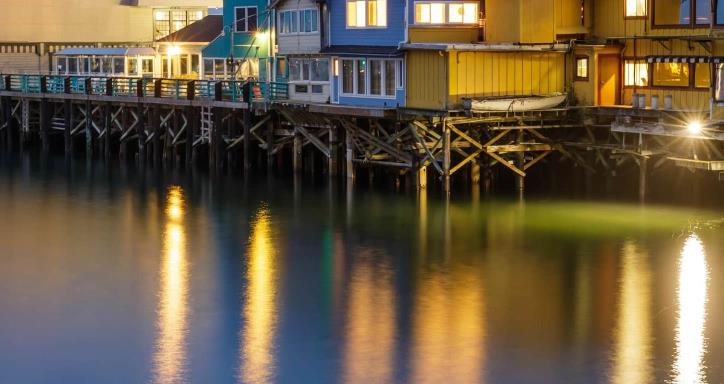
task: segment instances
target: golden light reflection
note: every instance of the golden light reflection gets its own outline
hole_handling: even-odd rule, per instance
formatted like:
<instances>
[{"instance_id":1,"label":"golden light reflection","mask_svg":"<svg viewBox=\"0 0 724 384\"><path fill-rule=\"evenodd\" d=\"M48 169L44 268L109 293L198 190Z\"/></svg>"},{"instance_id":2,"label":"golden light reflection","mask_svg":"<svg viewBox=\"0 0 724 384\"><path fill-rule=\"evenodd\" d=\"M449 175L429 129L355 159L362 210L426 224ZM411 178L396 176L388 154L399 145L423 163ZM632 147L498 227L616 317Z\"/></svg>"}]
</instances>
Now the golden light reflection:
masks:
<instances>
[{"instance_id":1,"label":"golden light reflection","mask_svg":"<svg viewBox=\"0 0 724 384\"><path fill-rule=\"evenodd\" d=\"M166 196L165 227L163 238L163 244L162 267L160 273L160 295L158 327L159 333L154 360L155 383L176 383L184 381L186 364L186 346L188 303L188 268L185 248L186 242L183 224L184 210L183 190L179 187L171 187L168 191Z\"/></svg>"},{"instance_id":2,"label":"golden light reflection","mask_svg":"<svg viewBox=\"0 0 724 384\"><path fill-rule=\"evenodd\" d=\"M651 274L645 254L641 253L634 243L628 242L623 247L622 267L620 284L617 326L615 332L615 348L613 378L613 383L626 384L648 383L652 381L652 307Z\"/></svg>"},{"instance_id":3,"label":"golden light reflection","mask_svg":"<svg viewBox=\"0 0 724 384\"><path fill-rule=\"evenodd\" d=\"M678 303L679 307L676 334L676 349L673 370L675 383L701 383L706 382L703 359L706 349L706 341L704 336L706 315L707 290L709 274L704 248L700 240L696 235L692 235L686 241L680 257L679 271Z\"/></svg>"},{"instance_id":4,"label":"golden light reflection","mask_svg":"<svg viewBox=\"0 0 724 384\"><path fill-rule=\"evenodd\" d=\"M271 218L268 208L262 207L257 213L253 225L250 239L247 272L247 287L245 295L245 306L243 311L244 321L244 327L241 344L241 373L240 378L243 383L267 383L273 381L274 365L274 341L277 323L277 295L276 280L277 276L276 253L273 236Z\"/></svg>"},{"instance_id":5,"label":"golden light reflection","mask_svg":"<svg viewBox=\"0 0 724 384\"><path fill-rule=\"evenodd\" d=\"M386 262L375 264L370 254L366 251L355 254L356 262L352 269L346 318L344 366L344 383L394 383L393 372L396 339L396 322L395 301L392 270Z\"/></svg>"},{"instance_id":6,"label":"golden light reflection","mask_svg":"<svg viewBox=\"0 0 724 384\"><path fill-rule=\"evenodd\" d=\"M426 273L418 288L414 299L413 323L412 383L479 383L484 381L483 375L486 360L485 341L484 293L483 282L476 268L460 268L449 274L441 270L437 270Z\"/></svg>"}]
</instances>

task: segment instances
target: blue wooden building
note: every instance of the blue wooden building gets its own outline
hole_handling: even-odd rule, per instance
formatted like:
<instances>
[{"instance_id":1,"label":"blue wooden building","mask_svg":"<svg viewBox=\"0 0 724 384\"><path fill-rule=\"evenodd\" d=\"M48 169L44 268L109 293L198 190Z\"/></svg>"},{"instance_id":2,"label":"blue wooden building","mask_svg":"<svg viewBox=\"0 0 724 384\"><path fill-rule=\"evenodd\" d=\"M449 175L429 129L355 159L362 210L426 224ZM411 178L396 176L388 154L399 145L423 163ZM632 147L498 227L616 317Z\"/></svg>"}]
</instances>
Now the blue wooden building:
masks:
<instances>
[{"instance_id":1,"label":"blue wooden building","mask_svg":"<svg viewBox=\"0 0 724 384\"><path fill-rule=\"evenodd\" d=\"M404 54L398 48L406 39L405 1L399 0L328 0L328 38L322 52L330 57L332 65L331 102L345 105L375 107L401 107L405 105L405 71Z\"/></svg>"},{"instance_id":2,"label":"blue wooden building","mask_svg":"<svg viewBox=\"0 0 724 384\"><path fill-rule=\"evenodd\" d=\"M268 0L224 0L223 15L223 32L203 50L207 72L206 78L226 79L230 78L245 79L251 77L264 81L271 70L271 42L273 22L273 17L268 9ZM233 65L229 65L228 59L233 56ZM208 65L213 66L213 71L208 70Z\"/></svg>"}]
</instances>

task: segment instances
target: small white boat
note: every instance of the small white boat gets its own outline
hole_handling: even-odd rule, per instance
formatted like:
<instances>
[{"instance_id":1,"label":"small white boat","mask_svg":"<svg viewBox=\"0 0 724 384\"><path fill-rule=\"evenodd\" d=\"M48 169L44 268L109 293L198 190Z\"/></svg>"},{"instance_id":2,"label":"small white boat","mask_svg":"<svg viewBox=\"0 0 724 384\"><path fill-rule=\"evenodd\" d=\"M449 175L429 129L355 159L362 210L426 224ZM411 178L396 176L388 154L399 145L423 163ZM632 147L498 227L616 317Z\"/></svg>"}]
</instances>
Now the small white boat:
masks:
<instances>
[{"instance_id":1,"label":"small white boat","mask_svg":"<svg viewBox=\"0 0 724 384\"><path fill-rule=\"evenodd\" d=\"M536 96L512 98L487 99L483 100L470 100L470 109L473 111L498 111L519 112L550 109L558 106L565 102L567 94L557 94L548 96Z\"/></svg>"}]
</instances>

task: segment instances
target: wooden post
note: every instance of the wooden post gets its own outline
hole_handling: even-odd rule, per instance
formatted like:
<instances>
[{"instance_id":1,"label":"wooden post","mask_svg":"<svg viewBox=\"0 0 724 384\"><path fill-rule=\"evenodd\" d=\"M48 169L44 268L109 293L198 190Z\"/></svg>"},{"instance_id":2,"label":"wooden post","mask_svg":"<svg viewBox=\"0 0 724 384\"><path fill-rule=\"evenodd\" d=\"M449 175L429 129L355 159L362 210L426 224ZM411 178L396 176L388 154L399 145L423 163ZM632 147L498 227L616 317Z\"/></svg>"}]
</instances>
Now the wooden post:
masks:
<instances>
[{"instance_id":1,"label":"wooden post","mask_svg":"<svg viewBox=\"0 0 724 384\"><path fill-rule=\"evenodd\" d=\"M185 113L187 121L186 133L185 142L185 162L187 166L192 164L193 158L193 144L195 136L199 121L198 120L198 116L196 113L196 108L190 106L186 108Z\"/></svg>"},{"instance_id":2,"label":"wooden post","mask_svg":"<svg viewBox=\"0 0 724 384\"><path fill-rule=\"evenodd\" d=\"M137 106L137 111L138 121L136 125L137 138L138 142L138 160L139 166L144 166L145 164L147 154L146 153L146 146L145 123L146 125L145 109L143 104L139 103Z\"/></svg>"},{"instance_id":3,"label":"wooden post","mask_svg":"<svg viewBox=\"0 0 724 384\"><path fill-rule=\"evenodd\" d=\"M302 136L295 127L293 142L293 169L295 173L299 173L303 171L302 155L303 151L303 138Z\"/></svg>"},{"instance_id":4,"label":"wooden post","mask_svg":"<svg viewBox=\"0 0 724 384\"><path fill-rule=\"evenodd\" d=\"M104 152L106 162L110 161L111 156L112 132L112 106L110 102L105 105L103 109L104 113L104 130L105 134L104 139Z\"/></svg>"},{"instance_id":5,"label":"wooden post","mask_svg":"<svg viewBox=\"0 0 724 384\"><path fill-rule=\"evenodd\" d=\"M641 202L645 201L647 193L647 173L648 161L647 157L641 157L639 163L640 170L639 177L639 198Z\"/></svg>"},{"instance_id":6,"label":"wooden post","mask_svg":"<svg viewBox=\"0 0 724 384\"><path fill-rule=\"evenodd\" d=\"M451 131L443 119L442 129L443 137L443 190L446 194L450 194L450 178L451 156Z\"/></svg>"},{"instance_id":7,"label":"wooden post","mask_svg":"<svg viewBox=\"0 0 724 384\"><path fill-rule=\"evenodd\" d=\"M213 122L210 133L209 158L209 165L212 170L218 170L222 168L223 160L222 141L221 143L222 138L223 114L223 109L216 107L213 110Z\"/></svg>"},{"instance_id":8,"label":"wooden post","mask_svg":"<svg viewBox=\"0 0 724 384\"><path fill-rule=\"evenodd\" d=\"M425 190L427 187L427 166L422 166L413 174L415 174L415 178L416 188L419 190Z\"/></svg>"},{"instance_id":9,"label":"wooden post","mask_svg":"<svg viewBox=\"0 0 724 384\"><path fill-rule=\"evenodd\" d=\"M160 116L160 107L155 106L150 110L151 118L151 125L153 134L151 143L152 147L152 152L153 164L154 168L158 168L162 157L160 135L161 137ZM157 80L157 85L159 82Z\"/></svg>"},{"instance_id":10,"label":"wooden post","mask_svg":"<svg viewBox=\"0 0 724 384\"><path fill-rule=\"evenodd\" d=\"M487 159L484 159L483 168L483 190L486 196L491 193L493 185L493 176L492 169L490 163Z\"/></svg>"},{"instance_id":11,"label":"wooden post","mask_svg":"<svg viewBox=\"0 0 724 384\"><path fill-rule=\"evenodd\" d=\"M328 172L330 177L336 176L338 171L338 146L338 129L335 125L329 128L329 147L330 155L328 163Z\"/></svg>"},{"instance_id":12,"label":"wooden post","mask_svg":"<svg viewBox=\"0 0 724 384\"><path fill-rule=\"evenodd\" d=\"M10 97L2 97L0 100L1 105L3 109L3 115L4 119L5 131L6 144L9 152L12 148L12 135L13 123L14 117L11 115L12 111L12 105Z\"/></svg>"},{"instance_id":13,"label":"wooden post","mask_svg":"<svg viewBox=\"0 0 724 384\"><path fill-rule=\"evenodd\" d=\"M251 170L252 167L251 162L251 135L250 131L252 124L252 115L250 109L244 109L242 113L243 115L243 133L244 137L243 144L243 166L245 172Z\"/></svg>"},{"instance_id":14,"label":"wooden post","mask_svg":"<svg viewBox=\"0 0 724 384\"><path fill-rule=\"evenodd\" d=\"M523 170L525 166L525 151L521 151L516 153L517 158L516 159L516 165L518 169ZM524 191L525 187L525 178L521 175L517 175L516 180L516 188L518 192L521 196ZM519 130L517 134L516 144L521 145L524 140L524 136L525 132L523 130Z\"/></svg>"},{"instance_id":15,"label":"wooden post","mask_svg":"<svg viewBox=\"0 0 724 384\"><path fill-rule=\"evenodd\" d=\"M40 102L39 117L41 143L43 152L49 151L50 146L49 140L50 118L50 107L49 103L47 99L43 98Z\"/></svg>"},{"instance_id":16,"label":"wooden post","mask_svg":"<svg viewBox=\"0 0 724 384\"><path fill-rule=\"evenodd\" d=\"M273 163L274 157L273 159L274 143L274 132L277 122L277 116L274 114L272 114L270 119L266 122L267 130L267 145L266 149L267 161L267 170L270 171L273 169Z\"/></svg>"},{"instance_id":17,"label":"wooden post","mask_svg":"<svg viewBox=\"0 0 724 384\"><path fill-rule=\"evenodd\" d=\"M345 130L346 163L345 170L346 176L349 180L353 180L355 177L354 166L353 162L354 154L354 146L352 134L354 134L348 130Z\"/></svg>"},{"instance_id":18,"label":"wooden post","mask_svg":"<svg viewBox=\"0 0 724 384\"><path fill-rule=\"evenodd\" d=\"M92 158L93 154L93 129L92 103L88 100L85 104L86 112L85 134L85 138L86 142L85 144L86 158L88 159Z\"/></svg>"}]
</instances>

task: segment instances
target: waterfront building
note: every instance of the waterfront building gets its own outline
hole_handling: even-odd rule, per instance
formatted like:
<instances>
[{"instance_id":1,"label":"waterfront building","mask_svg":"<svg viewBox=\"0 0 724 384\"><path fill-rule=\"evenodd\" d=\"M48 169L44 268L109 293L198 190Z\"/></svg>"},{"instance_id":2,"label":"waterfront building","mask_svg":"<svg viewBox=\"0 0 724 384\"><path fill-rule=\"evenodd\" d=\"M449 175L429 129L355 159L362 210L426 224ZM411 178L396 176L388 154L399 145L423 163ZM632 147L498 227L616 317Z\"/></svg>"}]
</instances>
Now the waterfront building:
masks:
<instances>
[{"instance_id":1,"label":"waterfront building","mask_svg":"<svg viewBox=\"0 0 724 384\"><path fill-rule=\"evenodd\" d=\"M272 54L273 36L270 32L273 25L273 17L266 0L225 0L223 8L223 24L222 33L202 51L207 64L213 64L213 72L206 72L204 77L220 79L246 79L250 78L265 81L273 63L271 59Z\"/></svg>"},{"instance_id":2,"label":"waterfront building","mask_svg":"<svg viewBox=\"0 0 724 384\"><path fill-rule=\"evenodd\" d=\"M405 66L404 54L399 48L406 40L406 19L405 15L406 3L402 1L374 0L329 0L328 5L329 10L328 37L321 52L330 57L332 65L331 102L346 105L395 109L405 105Z\"/></svg>"},{"instance_id":3,"label":"waterfront building","mask_svg":"<svg viewBox=\"0 0 724 384\"><path fill-rule=\"evenodd\" d=\"M221 6L222 0L77 0L71 4L52 0L35 0L31 6L24 0L3 0L0 15L0 73L47 73L56 70L53 57L57 52L69 48L113 49L118 48L151 48L154 42L207 16L209 7ZM85 56L125 57L126 52L114 51L87 51ZM131 52L131 56L147 56L146 50L139 55ZM100 73L110 73L103 70L101 62Z\"/></svg>"},{"instance_id":4,"label":"waterfront building","mask_svg":"<svg viewBox=\"0 0 724 384\"><path fill-rule=\"evenodd\" d=\"M311 0L280 0L272 3L271 8L275 10L276 39L277 51L275 81L280 82L288 82L289 99L293 101L311 103L329 103L331 94L330 85L330 58L320 53L324 43L329 17L327 5Z\"/></svg>"}]
</instances>

